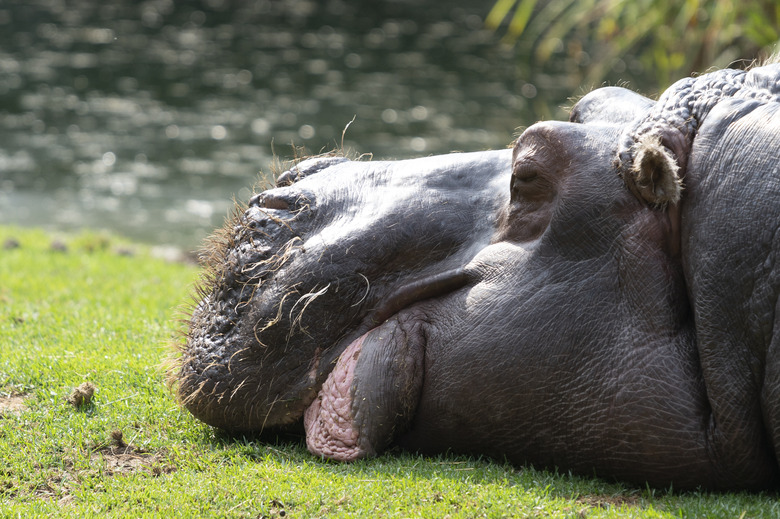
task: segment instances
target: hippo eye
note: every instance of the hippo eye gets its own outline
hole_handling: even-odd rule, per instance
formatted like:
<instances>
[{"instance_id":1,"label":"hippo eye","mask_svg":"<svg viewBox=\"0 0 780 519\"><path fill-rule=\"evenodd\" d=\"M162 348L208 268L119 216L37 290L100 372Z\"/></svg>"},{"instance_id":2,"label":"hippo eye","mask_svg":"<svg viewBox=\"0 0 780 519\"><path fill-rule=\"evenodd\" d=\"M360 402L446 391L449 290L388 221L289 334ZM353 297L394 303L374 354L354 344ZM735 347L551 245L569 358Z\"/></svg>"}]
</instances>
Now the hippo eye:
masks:
<instances>
[{"instance_id":1,"label":"hippo eye","mask_svg":"<svg viewBox=\"0 0 780 519\"><path fill-rule=\"evenodd\" d=\"M510 187L510 200L505 212L505 220L501 223L497 237L498 241L528 242L537 238L542 234L549 224L552 213L552 203L556 196L556 187L551 176L551 168L545 168L533 157L525 155L519 160L515 160L512 167L512 173Z\"/></svg>"},{"instance_id":2,"label":"hippo eye","mask_svg":"<svg viewBox=\"0 0 780 519\"><path fill-rule=\"evenodd\" d=\"M542 167L540 163L535 160L526 158L523 160L518 160L514 162L510 187L510 200L514 203L540 202L549 201L555 196L555 188L553 184L550 171Z\"/></svg>"},{"instance_id":3,"label":"hippo eye","mask_svg":"<svg viewBox=\"0 0 780 519\"><path fill-rule=\"evenodd\" d=\"M539 166L529 161L516 161L512 172L513 181L528 182L532 182L540 176Z\"/></svg>"},{"instance_id":4,"label":"hippo eye","mask_svg":"<svg viewBox=\"0 0 780 519\"><path fill-rule=\"evenodd\" d=\"M534 161L524 160L514 162L510 188L511 199L516 201L519 198L525 198L534 191L539 190L538 181L544 176L538 165Z\"/></svg>"}]
</instances>

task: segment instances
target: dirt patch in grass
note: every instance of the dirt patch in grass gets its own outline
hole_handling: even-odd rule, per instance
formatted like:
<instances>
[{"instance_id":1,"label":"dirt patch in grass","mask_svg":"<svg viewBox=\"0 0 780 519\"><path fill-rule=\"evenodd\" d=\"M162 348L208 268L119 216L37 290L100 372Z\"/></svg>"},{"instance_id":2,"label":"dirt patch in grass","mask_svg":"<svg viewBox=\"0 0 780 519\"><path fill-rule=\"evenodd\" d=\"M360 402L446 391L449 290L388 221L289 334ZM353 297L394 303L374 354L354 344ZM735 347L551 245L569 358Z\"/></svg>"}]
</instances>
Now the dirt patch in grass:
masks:
<instances>
[{"instance_id":1,"label":"dirt patch in grass","mask_svg":"<svg viewBox=\"0 0 780 519\"><path fill-rule=\"evenodd\" d=\"M177 468L170 464L167 451L163 449L153 452L124 442L120 430L111 431L111 444L91 448L90 462L87 467L77 469L72 458L65 456L62 460L63 469L51 469L51 475L43 482L30 489L29 493L38 498L55 500L61 505L66 505L74 501L73 490L84 477L120 477L139 472L145 472L154 476L175 472ZM12 496L25 495L25 491L8 488L5 492Z\"/></svg>"},{"instance_id":2,"label":"dirt patch in grass","mask_svg":"<svg viewBox=\"0 0 780 519\"><path fill-rule=\"evenodd\" d=\"M581 495L573 500L573 507L567 507L566 512L579 519L587 519L590 510L595 509L620 508L624 506L631 507L642 507L642 501L637 495Z\"/></svg>"},{"instance_id":3,"label":"dirt patch in grass","mask_svg":"<svg viewBox=\"0 0 780 519\"><path fill-rule=\"evenodd\" d=\"M133 445L124 442L122 431L115 430L110 433L111 444L95 451L92 455L92 460L102 462L108 475L121 475L143 470L147 470L155 475L174 472L176 468L166 463L167 453L163 450L152 453Z\"/></svg>"},{"instance_id":4,"label":"dirt patch in grass","mask_svg":"<svg viewBox=\"0 0 780 519\"><path fill-rule=\"evenodd\" d=\"M576 502L592 508L599 508L627 506L633 506L631 507L641 506L641 501L639 497L635 495L584 495L576 498Z\"/></svg>"},{"instance_id":5,"label":"dirt patch in grass","mask_svg":"<svg viewBox=\"0 0 780 519\"><path fill-rule=\"evenodd\" d=\"M25 402L27 395L11 395L9 396L0 396L0 419L8 415L13 415L18 416L27 409Z\"/></svg>"},{"instance_id":6,"label":"dirt patch in grass","mask_svg":"<svg viewBox=\"0 0 780 519\"><path fill-rule=\"evenodd\" d=\"M97 451L92 455L92 459L102 463L105 468L107 475L122 475L132 473L141 470L147 470L156 475L176 471L173 467L164 464L165 452L160 452L150 453L131 445L127 445L123 447L115 446L106 447Z\"/></svg>"}]
</instances>

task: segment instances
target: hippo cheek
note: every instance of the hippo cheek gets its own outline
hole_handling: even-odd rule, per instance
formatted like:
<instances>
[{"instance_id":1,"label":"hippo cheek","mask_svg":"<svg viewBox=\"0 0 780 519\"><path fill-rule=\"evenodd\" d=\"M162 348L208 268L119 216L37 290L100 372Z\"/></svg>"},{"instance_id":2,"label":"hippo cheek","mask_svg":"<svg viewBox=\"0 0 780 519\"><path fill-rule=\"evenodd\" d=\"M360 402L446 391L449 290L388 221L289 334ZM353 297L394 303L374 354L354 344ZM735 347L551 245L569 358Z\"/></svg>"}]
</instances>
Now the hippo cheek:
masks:
<instances>
[{"instance_id":1,"label":"hippo cheek","mask_svg":"<svg viewBox=\"0 0 780 519\"><path fill-rule=\"evenodd\" d=\"M422 387L425 342L424 317L418 310L410 309L394 316L383 324L354 340L339 357L334 368L324 383L317 397L304 413L307 447L316 455L340 461L349 461L375 455L385 449L397 434L407 429L414 414Z\"/></svg>"}]
</instances>

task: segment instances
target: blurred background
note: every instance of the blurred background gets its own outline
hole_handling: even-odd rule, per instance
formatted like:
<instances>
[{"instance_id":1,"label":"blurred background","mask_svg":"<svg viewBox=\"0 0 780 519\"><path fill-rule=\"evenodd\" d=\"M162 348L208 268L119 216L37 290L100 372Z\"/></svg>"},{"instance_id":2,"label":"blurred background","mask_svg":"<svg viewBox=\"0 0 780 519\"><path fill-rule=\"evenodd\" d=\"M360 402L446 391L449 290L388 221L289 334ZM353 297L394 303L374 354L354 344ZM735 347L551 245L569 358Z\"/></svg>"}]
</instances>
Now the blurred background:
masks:
<instances>
[{"instance_id":1,"label":"blurred background","mask_svg":"<svg viewBox=\"0 0 780 519\"><path fill-rule=\"evenodd\" d=\"M573 98L603 84L623 84L652 96L683 75L767 55L776 41L780 9L774 2L678 2L674 8L656 0L629 2L598 0L499 0L495 3L460 0L277 0L235 1L111 0L1 0L0 5L0 222L67 230L80 228L105 229L153 244L171 244L190 250L225 219L234 199L247 200L254 186L272 173L274 164L343 147L352 155L368 154L376 159L401 159L442 153L502 148L508 145L518 129L541 119L564 118Z\"/></svg>"}]
</instances>

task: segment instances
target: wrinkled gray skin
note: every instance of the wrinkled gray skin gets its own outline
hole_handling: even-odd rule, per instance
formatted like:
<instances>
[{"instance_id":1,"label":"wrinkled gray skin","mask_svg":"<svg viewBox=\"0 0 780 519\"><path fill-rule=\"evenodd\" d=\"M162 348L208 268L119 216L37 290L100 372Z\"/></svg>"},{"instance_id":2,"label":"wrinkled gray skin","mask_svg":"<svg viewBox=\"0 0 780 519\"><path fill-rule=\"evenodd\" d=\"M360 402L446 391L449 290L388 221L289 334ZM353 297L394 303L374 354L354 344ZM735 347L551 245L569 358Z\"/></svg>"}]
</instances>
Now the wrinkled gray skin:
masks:
<instances>
[{"instance_id":1,"label":"wrinkled gray skin","mask_svg":"<svg viewBox=\"0 0 780 519\"><path fill-rule=\"evenodd\" d=\"M779 280L780 165L780 66L770 65L746 72L725 70L678 82L656 102L617 87L595 90L573 108L570 122L542 122L527 128L511 150L442 156L399 162L355 162L332 158L305 161L279 179L283 186L259 194L225 231L212 257L177 373L181 400L195 416L214 426L233 431L255 431L305 423L309 448L317 454L345 460L374 455L393 445L428 453L447 451L474 453L658 486L757 489L777 486L780 439L780 334L774 334Z\"/></svg>"}]
</instances>

